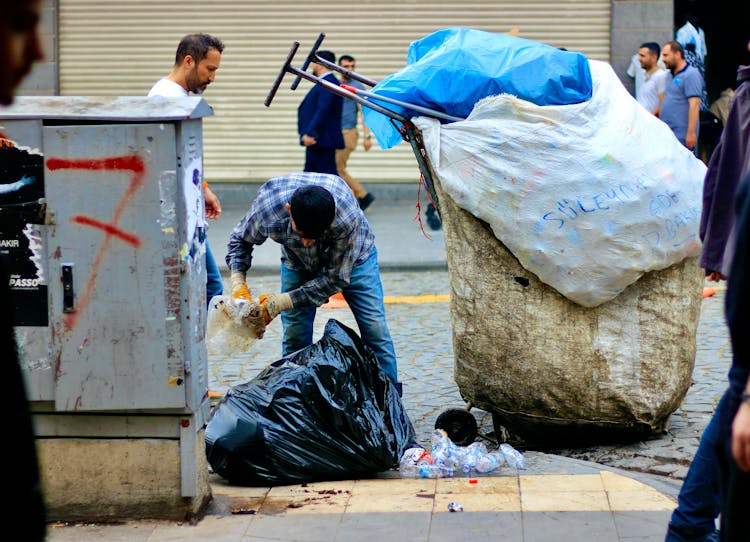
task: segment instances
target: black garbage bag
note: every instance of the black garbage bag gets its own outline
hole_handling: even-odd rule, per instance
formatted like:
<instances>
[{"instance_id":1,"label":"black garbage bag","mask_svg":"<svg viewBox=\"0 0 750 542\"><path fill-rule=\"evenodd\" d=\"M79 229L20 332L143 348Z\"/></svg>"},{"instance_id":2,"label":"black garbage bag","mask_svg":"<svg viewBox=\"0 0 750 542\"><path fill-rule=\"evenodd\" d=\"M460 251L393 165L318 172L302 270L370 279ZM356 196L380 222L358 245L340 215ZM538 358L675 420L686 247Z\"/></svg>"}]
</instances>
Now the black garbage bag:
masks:
<instances>
[{"instance_id":1,"label":"black garbage bag","mask_svg":"<svg viewBox=\"0 0 750 542\"><path fill-rule=\"evenodd\" d=\"M334 319L329 319L323 337L317 342L271 364L249 382L233 387L214 409L209 419L205 434L207 458L213 470L231 483L241 485L283 485L307 482L365 477L396 467L403 453L415 439L414 430L395 387L379 367L373 353L365 347L355 332Z\"/></svg>"}]
</instances>

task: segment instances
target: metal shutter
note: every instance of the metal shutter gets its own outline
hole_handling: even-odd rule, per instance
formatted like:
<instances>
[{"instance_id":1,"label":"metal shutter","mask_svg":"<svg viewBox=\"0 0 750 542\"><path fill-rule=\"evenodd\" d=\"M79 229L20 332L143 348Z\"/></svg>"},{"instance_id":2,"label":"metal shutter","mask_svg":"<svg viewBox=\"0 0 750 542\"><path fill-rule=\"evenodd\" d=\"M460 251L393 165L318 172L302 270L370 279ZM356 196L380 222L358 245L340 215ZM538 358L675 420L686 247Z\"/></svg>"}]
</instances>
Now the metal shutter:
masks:
<instances>
[{"instance_id":1,"label":"metal shutter","mask_svg":"<svg viewBox=\"0 0 750 542\"><path fill-rule=\"evenodd\" d=\"M518 27L520 36L586 54L589 58L610 61L610 0L566 0L518 2L490 0L458 1L389 0L350 2L339 0L308 2L241 0L59 0L60 70L61 95L104 96L145 95L153 83L170 71L179 39L186 33L205 32L221 38L226 46L215 82L204 95L216 114L204 120L205 173L209 181L259 181L302 168L304 155L296 135L296 108L311 84L304 80L295 92L288 89L294 77L288 73L270 108L262 104L294 40L302 43L293 63L299 67L320 32L326 32L323 48L356 57L358 72L377 81L403 67L408 46L413 41L441 28L464 26L500 33ZM360 147L350 160L350 172L365 183L390 182L416 183L420 172L409 145L403 143L385 152L377 147L366 153Z\"/></svg>"}]
</instances>

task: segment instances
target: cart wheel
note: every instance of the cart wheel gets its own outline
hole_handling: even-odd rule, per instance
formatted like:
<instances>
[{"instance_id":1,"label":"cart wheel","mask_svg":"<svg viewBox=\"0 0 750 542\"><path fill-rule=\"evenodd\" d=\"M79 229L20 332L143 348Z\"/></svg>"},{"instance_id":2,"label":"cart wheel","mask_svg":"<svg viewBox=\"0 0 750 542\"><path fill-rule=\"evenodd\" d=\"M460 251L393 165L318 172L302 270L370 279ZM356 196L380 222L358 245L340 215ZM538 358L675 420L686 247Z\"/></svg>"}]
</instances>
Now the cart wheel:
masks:
<instances>
[{"instance_id":1,"label":"cart wheel","mask_svg":"<svg viewBox=\"0 0 750 542\"><path fill-rule=\"evenodd\" d=\"M454 408L456 409L449 409L440 414L435 423L435 429L441 429L446 432L451 441L460 446L466 446L475 441L478 433L477 423L475 417L467 409Z\"/></svg>"}]
</instances>

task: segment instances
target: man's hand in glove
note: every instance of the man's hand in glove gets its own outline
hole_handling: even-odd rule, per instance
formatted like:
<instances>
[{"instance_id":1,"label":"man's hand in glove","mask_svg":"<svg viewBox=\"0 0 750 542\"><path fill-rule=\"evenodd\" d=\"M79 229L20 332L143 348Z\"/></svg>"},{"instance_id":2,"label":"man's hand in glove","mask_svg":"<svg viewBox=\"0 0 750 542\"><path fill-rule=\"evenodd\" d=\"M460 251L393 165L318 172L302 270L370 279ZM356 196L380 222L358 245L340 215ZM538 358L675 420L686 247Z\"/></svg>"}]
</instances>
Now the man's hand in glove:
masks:
<instances>
[{"instance_id":1,"label":"man's hand in glove","mask_svg":"<svg viewBox=\"0 0 750 542\"><path fill-rule=\"evenodd\" d=\"M237 300L242 299L252 303L254 301L250 293L246 283L244 274L240 273L234 273L230 276L231 288L231 298Z\"/></svg>"},{"instance_id":2,"label":"man's hand in glove","mask_svg":"<svg viewBox=\"0 0 750 542\"><path fill-rule=\"evenodd\" d=\"M262 294L259 298L260 303L263 310L263 316L266 324L268 324L283 311L293 308L292 300L288 293L281 293L277 294Z\"/></svg>"}]
</instances>

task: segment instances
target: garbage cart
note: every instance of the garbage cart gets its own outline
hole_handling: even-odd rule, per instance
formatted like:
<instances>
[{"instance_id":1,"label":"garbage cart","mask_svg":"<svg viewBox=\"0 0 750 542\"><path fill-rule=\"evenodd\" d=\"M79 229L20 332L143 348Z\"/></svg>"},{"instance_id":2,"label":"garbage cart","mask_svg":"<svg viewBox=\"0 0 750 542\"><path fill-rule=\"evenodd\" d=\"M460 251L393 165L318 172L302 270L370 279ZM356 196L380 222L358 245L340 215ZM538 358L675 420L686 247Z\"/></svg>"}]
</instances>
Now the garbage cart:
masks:
<instances>
[{"instance_id":1,"label":"garbage cart","mask_svg":"<svg viewBox=\"0 0 750 542\"><path fill-rule=\"evenodd\" d=\"M468 407L476 406L492 414L499 433L513 433L528 441L557 445L564 441L639 437L663 430L670 414L679 407L692 379L703 278L696 261L701 248L698 233L704 164L680 144L665 125L642 109L622 85L608 64L527 40L462 29L439 31L411 45L405 70L376 84L364 97L332 85L326 88L366 106L366 122L381 144L392 145L394 131L411 144L423 178L439 208L445 234L451 290L451 312L456 381ZM476 96L475 85L494 85L499 79L507 91L485 90L473 101L438 108L457 96ZM467 84L462 74L504 64L508 69ZM281 70L317 82L315 78L290 65L292 53ZM317 43L307 60L337 68L314 55ZM553 72L558 79L529 84ZM496 62L474 61L491 53ZM413 105L400 95L426 101ZM368 113L383 117L369 122Z\"/></svg>"}]
</instances>

